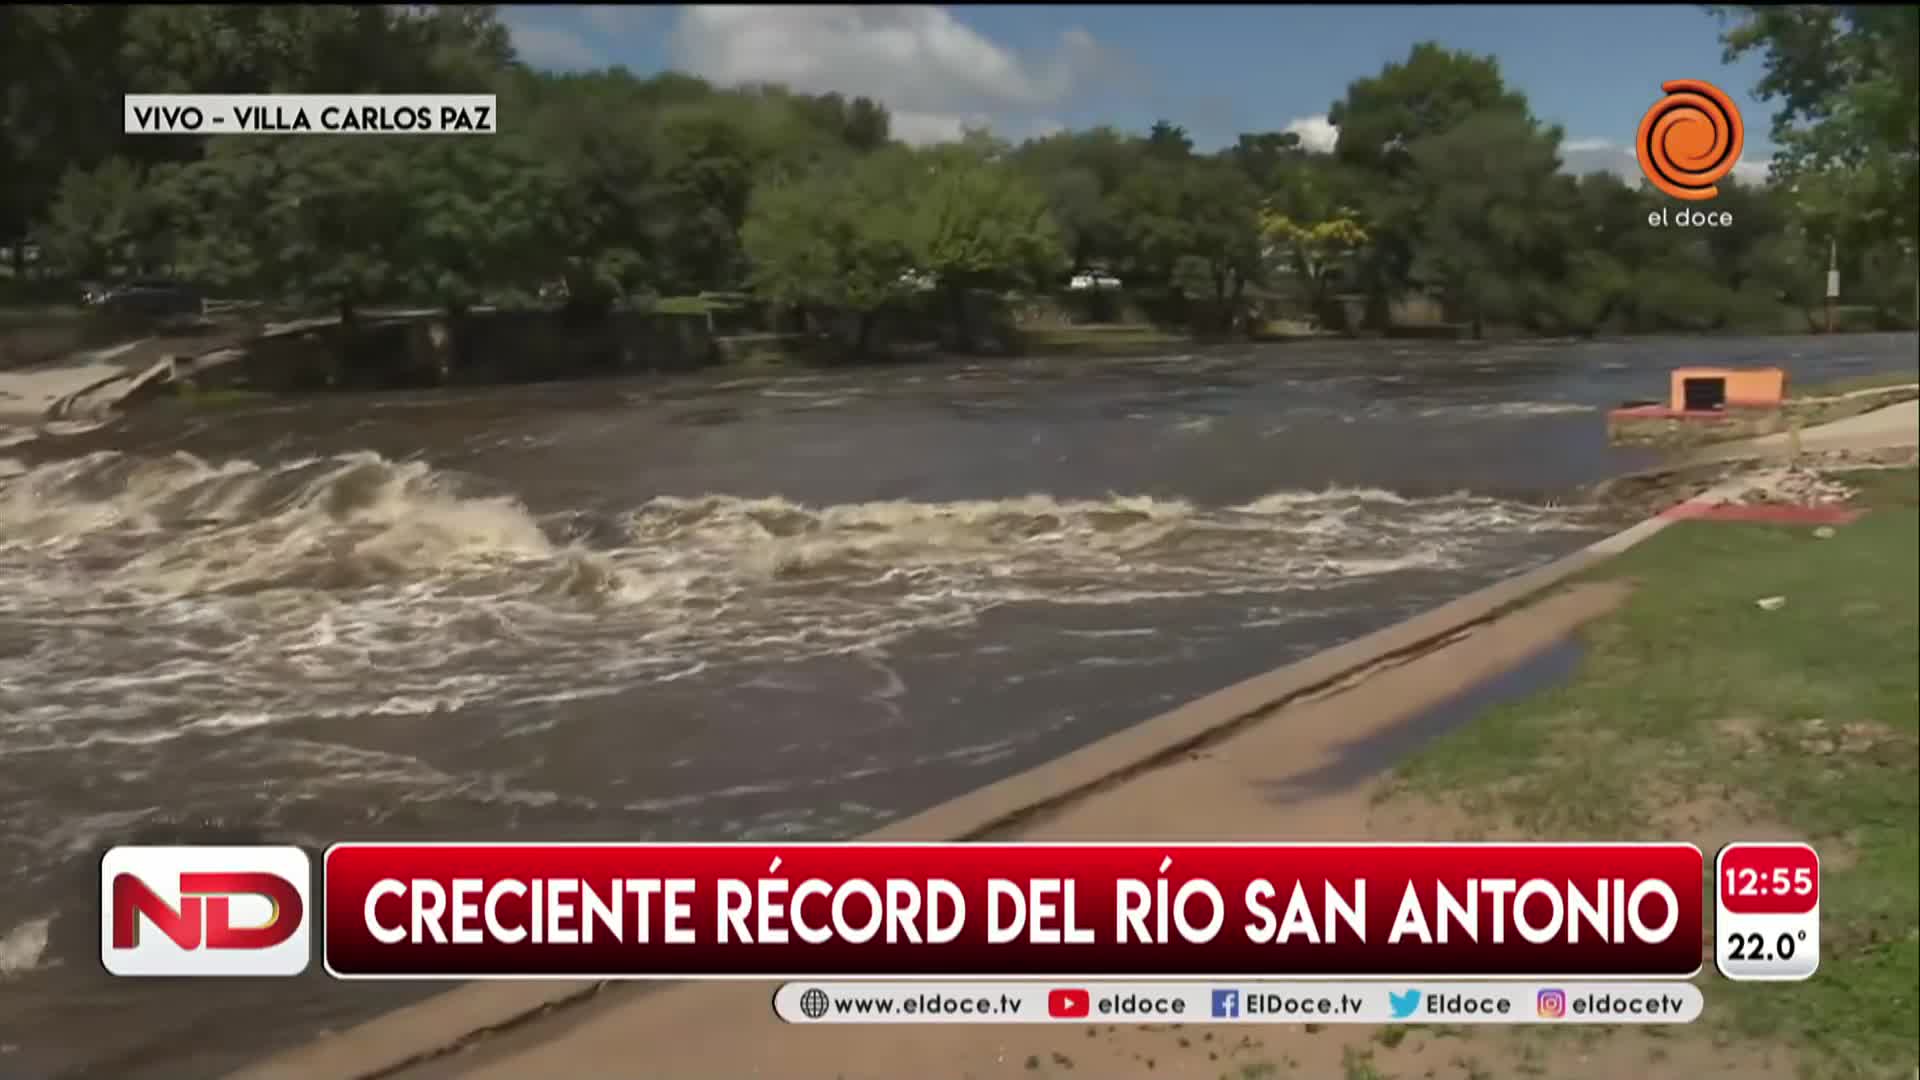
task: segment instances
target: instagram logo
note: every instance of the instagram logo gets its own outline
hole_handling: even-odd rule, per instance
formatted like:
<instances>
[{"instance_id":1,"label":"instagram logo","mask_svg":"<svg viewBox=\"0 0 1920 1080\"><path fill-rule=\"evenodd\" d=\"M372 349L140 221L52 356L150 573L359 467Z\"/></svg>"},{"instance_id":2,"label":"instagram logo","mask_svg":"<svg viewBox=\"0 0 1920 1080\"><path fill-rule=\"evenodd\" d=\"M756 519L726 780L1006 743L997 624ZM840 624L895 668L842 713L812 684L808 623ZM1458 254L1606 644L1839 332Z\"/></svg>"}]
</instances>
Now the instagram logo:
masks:
<instances>
[{"instance_id":1,"label":"instagram logo","mask_svg":"<svg viewBox=\"0 0 1920 1080\"><path fill-rule=\"evenodd\" d=\"M1558 1019L1565 1016L1567 1009L1567 1000L1564 991L1557 989L1541 989L1537 995L1537 1012L1539 1017L1549 1019Z\"/></svg>"}]
</instances>

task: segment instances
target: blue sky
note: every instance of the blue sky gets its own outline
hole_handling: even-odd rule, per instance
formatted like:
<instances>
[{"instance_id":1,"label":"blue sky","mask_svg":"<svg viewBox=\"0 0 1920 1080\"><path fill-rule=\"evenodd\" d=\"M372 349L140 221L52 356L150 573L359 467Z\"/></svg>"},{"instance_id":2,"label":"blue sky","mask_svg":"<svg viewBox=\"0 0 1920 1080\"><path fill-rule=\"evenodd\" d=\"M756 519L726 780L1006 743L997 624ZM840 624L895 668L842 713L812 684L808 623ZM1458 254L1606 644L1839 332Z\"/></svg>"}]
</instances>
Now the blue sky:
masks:
<instances>
[{"instance_id":1,"label":"blue sky","mask_svg":"<svg viewBox=\"0 0 1920 1080\"><path fill-rule=\"evenodd\" d=\"M1103 123L1141 132L1161 117L1187 127L1203 150L1230 142L1238 132L1291 129L1321 143L1333 137L1324 115L1352 79L1373 74L1423 40L1496 57L1509 84L1523 90L1540 118L1564 126L1568 168L1635 171L1630 147L1640 119L1670 78L1706 79L1727 91L1741 108L1749 128L1743 172L1764 171L1771 111L1751 94L1761 71L1755 57L1722 63L1718 18L1693 6L867 6L685 6L640 7L508 7L502 10L524 59L545 68L578 69L620 64L640 74L675 68L722 82L775 81L806 91L863 94L885 101L896 114L895 133L917 143L956 137L966 126L986 126L1011 139Z\"/></svg>"}]
</instances>

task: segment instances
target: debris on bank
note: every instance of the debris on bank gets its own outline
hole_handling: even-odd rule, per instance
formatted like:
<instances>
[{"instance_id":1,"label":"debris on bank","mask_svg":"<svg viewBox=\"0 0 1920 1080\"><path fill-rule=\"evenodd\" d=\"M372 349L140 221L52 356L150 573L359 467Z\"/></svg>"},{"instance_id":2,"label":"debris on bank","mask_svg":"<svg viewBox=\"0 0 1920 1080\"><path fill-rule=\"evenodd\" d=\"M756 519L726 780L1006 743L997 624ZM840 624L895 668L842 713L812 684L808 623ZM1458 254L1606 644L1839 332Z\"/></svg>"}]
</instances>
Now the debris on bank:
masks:
<instances>
[{"instance_id":1,"label":"debris on bank","mask_svg":"<svg viewBox=\"0 0 1920 1080\"><path fill-rule=\"evenodd\" d=\"M1731 507L1840 508L1852 500L1855 490L1831 474L1858 469L1910 467L1920 460L1914 447L1902 447L1871 451L1836 451L1806 454L1792 464L1762 460L1684 463L1607 480L1588 490L1589 502L1597 516L1608 521L1636 521L1671 511L1676 506L1714 489L1718 502Z\"/></svg>"}]
</instances>

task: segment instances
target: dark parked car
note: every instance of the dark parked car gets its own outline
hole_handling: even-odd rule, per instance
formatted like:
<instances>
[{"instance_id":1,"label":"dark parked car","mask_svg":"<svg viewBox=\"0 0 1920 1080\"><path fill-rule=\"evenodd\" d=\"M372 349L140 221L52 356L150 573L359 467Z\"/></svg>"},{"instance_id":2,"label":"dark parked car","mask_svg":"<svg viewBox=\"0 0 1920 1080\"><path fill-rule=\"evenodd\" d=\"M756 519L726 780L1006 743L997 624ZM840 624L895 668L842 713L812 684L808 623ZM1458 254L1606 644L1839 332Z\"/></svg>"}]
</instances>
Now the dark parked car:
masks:
<instances>
[{"instance_id":1,"label":"dark parked car","mask_svg":"<svg viewBox=\"0 0 1920 1080\"><path fill-rule=\"evenodd\" d=\"M90 287L86 293L86 302L109 313L160 317L182 315L198 315L204 312L204 295L195 287L177 282L153 280L142 280L115 285Z\"/></svg>"}]
</instances>

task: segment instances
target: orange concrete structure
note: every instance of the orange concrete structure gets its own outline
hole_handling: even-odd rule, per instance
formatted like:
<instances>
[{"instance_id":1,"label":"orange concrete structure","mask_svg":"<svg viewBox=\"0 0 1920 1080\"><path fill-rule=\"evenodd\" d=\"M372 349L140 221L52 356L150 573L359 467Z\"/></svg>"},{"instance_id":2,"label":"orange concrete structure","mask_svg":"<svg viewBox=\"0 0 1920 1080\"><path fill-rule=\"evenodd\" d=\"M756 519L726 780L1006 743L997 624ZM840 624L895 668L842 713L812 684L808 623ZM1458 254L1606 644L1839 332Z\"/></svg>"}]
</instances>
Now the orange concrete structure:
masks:
<instances>
[{"instance_id":1,"label":"orange concrete structure","mask_svg":"<svg viewBox=\"0 0 1920 1080\"><path fill-rule=\"evenodd\" d=\"M1748 408L1777 409L1783 404L1786 388L1786 372L1778 367L1738 369L1734 368L1687 367L1675 369L1671 375L1668 408L1675 412L1717 411L1726 408Z\"/></svg>"}]
</instances>

